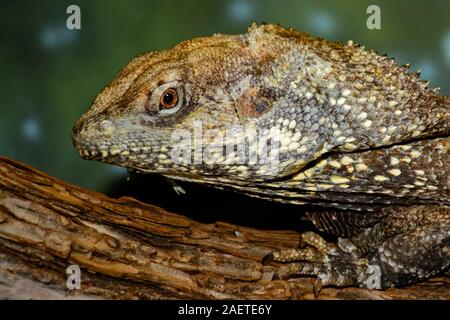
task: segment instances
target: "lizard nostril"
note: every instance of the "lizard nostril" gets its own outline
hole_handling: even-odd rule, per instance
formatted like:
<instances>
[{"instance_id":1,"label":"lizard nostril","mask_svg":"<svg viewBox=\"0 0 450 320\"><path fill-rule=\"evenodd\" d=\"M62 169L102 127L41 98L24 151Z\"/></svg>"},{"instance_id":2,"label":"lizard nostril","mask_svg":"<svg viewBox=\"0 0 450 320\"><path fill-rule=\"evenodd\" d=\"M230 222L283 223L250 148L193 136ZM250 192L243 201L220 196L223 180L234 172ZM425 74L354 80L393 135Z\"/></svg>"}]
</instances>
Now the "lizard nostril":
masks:
<instances>
[{"instance_id":1,"label":"lizard nostril","mask_svg":"<svg viewBox=\"0 0 450 320\"><path fill-rule=\"evenodd\" d=\"M107 120L103 120L100 124L100 128L104 131L104 133L108 134L112 134L114 132L115 128L114 124L112 122Z\"/></svg>"}]
</instances>

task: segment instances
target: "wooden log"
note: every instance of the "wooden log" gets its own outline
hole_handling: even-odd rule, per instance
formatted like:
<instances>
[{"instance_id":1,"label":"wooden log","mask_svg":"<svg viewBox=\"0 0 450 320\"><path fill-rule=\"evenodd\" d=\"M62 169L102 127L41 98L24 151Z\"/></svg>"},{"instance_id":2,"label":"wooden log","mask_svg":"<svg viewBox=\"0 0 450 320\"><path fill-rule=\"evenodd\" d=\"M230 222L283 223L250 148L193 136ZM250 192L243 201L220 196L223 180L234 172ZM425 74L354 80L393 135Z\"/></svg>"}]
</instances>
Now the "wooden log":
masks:
<instances>
[{"instance_id":1,"label":"wooden log","mask_svg":"<svg viewBox=\"0 0 450 320\"><path fill-rule=\"evenodd\" d=\"M299 240L299 233L294 230L261 230L222 222L200 223L181 215L169 212L159 207L126 197L116 199L66 183L11 159L0 157L0 298L17 299L249 299L314 299L312 287L314 279L310 278L270 281L276 265L262 266L260 262L263 256L275 249L295 247ZM323 288L318 299L450 299L450 275L447 273L422 283L404 288L395 288L383 291L354 288ZM78 265L81 269L81 289L70 290L67 286L67 268L71 265Z\"/></svg>"}]
</instances>

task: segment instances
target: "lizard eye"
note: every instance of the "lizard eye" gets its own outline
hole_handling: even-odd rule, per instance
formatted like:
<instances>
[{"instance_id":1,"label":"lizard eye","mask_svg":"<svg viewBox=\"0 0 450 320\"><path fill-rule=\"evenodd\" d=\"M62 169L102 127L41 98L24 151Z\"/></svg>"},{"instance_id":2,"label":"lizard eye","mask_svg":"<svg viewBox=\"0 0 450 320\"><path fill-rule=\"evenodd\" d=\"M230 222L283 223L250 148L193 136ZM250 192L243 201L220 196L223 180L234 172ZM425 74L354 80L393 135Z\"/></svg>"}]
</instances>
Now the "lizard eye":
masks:
<instances>
[{"instance_id":1,"label":"lizard eye","mask_svg":"<svg viewBox=\"0 0 450 320\"><path fill-rule=\"evenodd\" d=\"M151 115L156 116L169 116L176 113L185 103L185 94L184 87L175 82L172 82L161 85L153 90L152 91L148 101L146 105L147 112Z\"/></svg>"},{"instance_id":2,"label":"lizard eye","mask_svg":"<svg viewBox=\"0 0 450 320\"><path fill-rule=\"evenodd\" d=\"M178 101L178 97L177 90L174 88L167 88L160 97L160 102L159 104L160 110L165 109L171 109L175 107L177 105Z\"/></svg>"}]
</instances>

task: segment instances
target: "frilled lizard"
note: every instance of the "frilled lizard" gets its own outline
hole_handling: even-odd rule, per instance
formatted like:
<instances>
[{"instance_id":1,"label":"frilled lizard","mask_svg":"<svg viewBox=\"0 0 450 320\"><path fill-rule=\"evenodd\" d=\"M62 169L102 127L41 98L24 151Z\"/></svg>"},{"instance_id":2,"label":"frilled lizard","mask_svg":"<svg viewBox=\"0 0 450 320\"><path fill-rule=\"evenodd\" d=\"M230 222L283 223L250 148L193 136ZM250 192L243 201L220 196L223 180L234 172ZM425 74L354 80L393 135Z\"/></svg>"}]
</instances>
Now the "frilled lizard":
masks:
<instances>
[{"instance_id":1,"label":"frilled lizard","mask_svg":"<svg viewBox=\"0 0 450 320\"><path fill-rule=\"evenodd\" d=\"M317 276L316 286L356 286L379 289L417 282L448 268L450 264L450 200L449 196L450 98L439 95L419 78L419 73L409 73L408 66L398 66L392 59L352 43L335 43L275 25L254 25L243 35L216 35L183 42L169 50L149 52L133 59L97 97L91 107L76 124L73 130L73 140L80 156L144 172L157 173L173 179L192 181L220 188L230 188L249 195L286 203L307 204L322 208L307 213L309 218L319 229L340 237L337 244L328 243L314 232L303 233L301 247L272 253L263 260L285 262L274 276L281 278L297 275Z\"/></svg>"}]
</instances>

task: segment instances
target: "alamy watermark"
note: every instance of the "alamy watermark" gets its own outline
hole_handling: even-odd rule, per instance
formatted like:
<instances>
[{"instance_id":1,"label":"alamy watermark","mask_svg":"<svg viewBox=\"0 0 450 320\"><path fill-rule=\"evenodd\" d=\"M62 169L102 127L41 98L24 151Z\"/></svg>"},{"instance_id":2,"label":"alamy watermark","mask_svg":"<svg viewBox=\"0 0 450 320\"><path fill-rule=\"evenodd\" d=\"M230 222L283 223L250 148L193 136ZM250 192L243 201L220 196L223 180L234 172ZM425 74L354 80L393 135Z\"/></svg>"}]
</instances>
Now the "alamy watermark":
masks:
<instances>
[{"instance_id":1,"label":"alamy watermark","mask_svg":"<svg viewBox=\"0 0 450 320\"><path fill-rule=\"evenodd\" d=\"M74 264L67 267L66 272L68 275L66 283L66 285L69 290L73 290L75 289L80 290L81 288L81 271L79 266Z\"/></svg>"},{"instance_id":2,"label":"alamy watermark","mask_svg":"<svg viewBox=\"0 0 450 320\"><path fill-rule=\"evenodd\" d=\"M66 14L70 15L66 18L66 27L70 30L81 30L81 10L79 6L74 4L70 4L66 9ZM377 5L369 5L366 10L366 13L370 15L366 21L366 27L371 30L381 30L381 8Z\"/></svg>"},{"instance_id":3,"label":"alamy watermark","mask_svg":"<svg viewBox=\"0 0 450 320\"><path fill-rule=\"evenodd\" d=\"M253 125L231 125L222 130L216 129L205 129L201 120L194 120L191 130L183 129L174 130L171 135L171 144L170 157L172 162L179 165L205 164L208 165L253 165L264 166L267 174L275 174L279 171L280 152L283 147L282 142L283 134L279 128L274 127L269 130L265 129L259 130Z\"/></svg>"},{"instance_id":4,"label":"alamy watermark","mask_svg":"<svg viewBox=\"0 0 450 320\"><path fill-rule=\"evenodd\" d=\"M77 5L69 5L66 10L66 13L69 15L66 20L66 25L67 29L72 30L80 30L81 28L81 10L79 6Z\"/></svg>"},{"instance_id":5,"label":"alamy watermark","mask_svg":"<svg viewBox=\"0 0 450 320\"><path fill-rule=\"evenodd\" d=\"M366 10L366 13L371 15L367 18L366 23L366 25L369 30L380 30L381 28L381 10L379 6L377 5L369 5Z\"/></svg>"}]
</instances>

